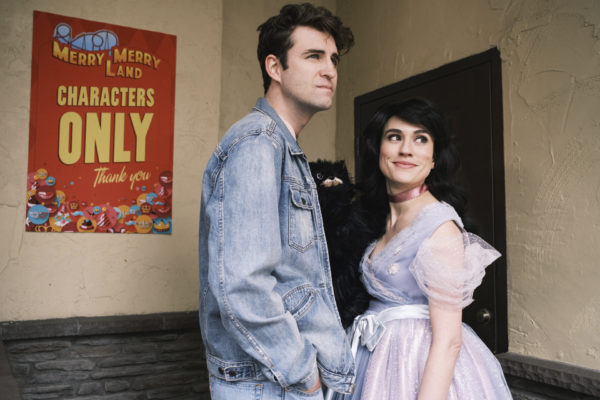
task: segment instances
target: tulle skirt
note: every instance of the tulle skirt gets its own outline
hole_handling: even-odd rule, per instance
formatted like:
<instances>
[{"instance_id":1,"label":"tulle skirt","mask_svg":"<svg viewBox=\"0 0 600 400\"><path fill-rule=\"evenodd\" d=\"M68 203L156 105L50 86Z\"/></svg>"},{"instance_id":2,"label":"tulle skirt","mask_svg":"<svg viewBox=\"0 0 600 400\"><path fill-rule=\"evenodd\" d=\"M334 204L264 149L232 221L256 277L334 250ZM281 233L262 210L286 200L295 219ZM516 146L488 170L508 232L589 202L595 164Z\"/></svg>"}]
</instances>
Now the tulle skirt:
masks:
<instances>
[{"instance_id":1,"label":"tulle skirt","mask_svg":"<svg viewBox=\"0 0 600 400\"><path fill-rule=\"evenodd\" d=\"M413 400L417 398L421 380L432 339L431 327L429 319L405 319L386 322L386 331L372 353L363 346L359 347L356 359L356 385L353 395L334 394L334 400ZM448 394L447 400L497 400L512 399L500 365L496 358L468 325L463 324L462 335L462 346L455 366L454 375Z\"/></svg>"}]
</instances>

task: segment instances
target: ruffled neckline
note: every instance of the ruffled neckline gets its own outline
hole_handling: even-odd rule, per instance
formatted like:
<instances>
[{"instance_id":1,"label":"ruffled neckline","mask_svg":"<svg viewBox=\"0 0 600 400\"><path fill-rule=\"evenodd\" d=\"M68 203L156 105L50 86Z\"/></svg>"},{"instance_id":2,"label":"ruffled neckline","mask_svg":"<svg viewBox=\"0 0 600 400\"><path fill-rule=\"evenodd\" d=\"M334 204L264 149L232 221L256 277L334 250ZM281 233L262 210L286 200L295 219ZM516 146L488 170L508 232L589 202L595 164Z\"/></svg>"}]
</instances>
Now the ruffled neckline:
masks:
<instances>
[{"instance_id":1,"label":"ruffled neckline","mask_svg":"<svg viewBox=\"0 0 600 400\"><path fill-rule=\"evenodd\" d=\"M371 254L379 239L375 240L367 247L367 251L365 251L365 260L368 264L372 264L385 255L389 253L389 249L395 247L400 243L401 243L413 234L420 220L421 220L432 210L440 206L451 207L446 202L438 201L424 206L417 214L413 221L407 226L394 235L390 241L376 254L372 256Z\"/></svg>"}]
</instances>

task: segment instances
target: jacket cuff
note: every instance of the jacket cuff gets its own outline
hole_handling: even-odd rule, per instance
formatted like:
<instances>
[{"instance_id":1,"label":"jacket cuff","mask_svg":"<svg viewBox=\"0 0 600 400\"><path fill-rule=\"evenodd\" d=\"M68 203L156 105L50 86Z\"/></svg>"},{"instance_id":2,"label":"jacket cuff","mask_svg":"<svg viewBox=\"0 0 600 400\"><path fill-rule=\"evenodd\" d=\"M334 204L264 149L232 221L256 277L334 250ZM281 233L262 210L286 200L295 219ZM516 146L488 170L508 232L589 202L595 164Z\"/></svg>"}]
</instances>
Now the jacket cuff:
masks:
<instances>
[{"instance_id":1,"label":"jacket cuff","mask_svg":"<svg viewBox=\"0 0 600 400\"><path fill-rule=\"evenodd\" d=\"M354 393L355 385L355 380L354 371L353 367L349 373L344 375L340 374L333 373L323 368L322 367L320 371L321 375L320 378L327 388L339 393L348 394Z\"/></svg>"},{"instance_id":2,"label":"jacket cuff","mask_svg":"<svg viewBox=\"0 0 600 400\"><path fill-rule=\"evenodd\" d=\"M320 378L318 369L316 364L314 364L313 368L308 376L299 382L290 386L290 388L301 391L306 392L313 388L317 382Z\"/></svg>"}]
</instances>

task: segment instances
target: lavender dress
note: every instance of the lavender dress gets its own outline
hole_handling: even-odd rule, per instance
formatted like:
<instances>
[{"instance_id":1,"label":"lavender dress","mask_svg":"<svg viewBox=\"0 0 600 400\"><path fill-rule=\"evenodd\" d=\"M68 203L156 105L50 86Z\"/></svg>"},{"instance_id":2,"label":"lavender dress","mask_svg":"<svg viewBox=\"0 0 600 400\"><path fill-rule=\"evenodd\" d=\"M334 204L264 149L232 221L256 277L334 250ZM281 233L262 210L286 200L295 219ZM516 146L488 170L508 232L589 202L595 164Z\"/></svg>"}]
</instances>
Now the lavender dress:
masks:
<instances>
[{"instance_id":1,"label":"lavender dress","mask_svg":"<svg viewBox=\"0 0 600 400\"><path fill-rule=\"evenodd\" d=\"M480 238L464 231L462 222L452 207L444 202L430 204L424 208L410 226L398 233L385 248L369 260L375 243L368 247L361 263L362 280L370 294L375 298L362 318L373 335L368 339L361 337L356 356L356 387L353 395L334 394L333 399L340 400L416 400L432 339L432 330L426 306L430 300L438 305L453 308L463 308L471 302L474 289L480 284L487 266L499 257L499 253ZM495 357L469 326L462 324L462 346L456 364L447 400L512 399L511 395L499 364ZM446 221L454 221L463 231L463 243L443 243L429 239L435 230ZM393 311L419 308L422 315L412 315L389 319L379 319L379 326L373 325L369 316L377 317Z\"/></svg>"}]
</instances>

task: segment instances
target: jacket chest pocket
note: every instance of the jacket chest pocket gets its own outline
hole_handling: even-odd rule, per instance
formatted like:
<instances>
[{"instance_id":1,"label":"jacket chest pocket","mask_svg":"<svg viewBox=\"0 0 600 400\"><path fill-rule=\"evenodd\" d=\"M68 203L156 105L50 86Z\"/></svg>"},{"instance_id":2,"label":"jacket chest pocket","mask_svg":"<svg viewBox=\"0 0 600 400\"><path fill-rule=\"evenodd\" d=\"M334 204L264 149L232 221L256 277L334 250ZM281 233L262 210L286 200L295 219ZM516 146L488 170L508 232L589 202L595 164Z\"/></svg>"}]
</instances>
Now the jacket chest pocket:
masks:
<instances>
[{"instance_id":1,"label":"jacket chest pocket","mask_svg":"<svg viewBox=\"0 0 600 400\"><path fill-rule=\"evenodd\" d=\"M305 189L297 186L290 186L290 196L291 202L289 210L289 245L300 252L304 252L314 244L315 236L315 231L313 219L314 206L311 193Z\"/></svg>"}]
</instances>

